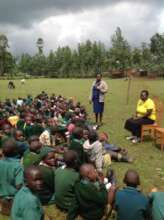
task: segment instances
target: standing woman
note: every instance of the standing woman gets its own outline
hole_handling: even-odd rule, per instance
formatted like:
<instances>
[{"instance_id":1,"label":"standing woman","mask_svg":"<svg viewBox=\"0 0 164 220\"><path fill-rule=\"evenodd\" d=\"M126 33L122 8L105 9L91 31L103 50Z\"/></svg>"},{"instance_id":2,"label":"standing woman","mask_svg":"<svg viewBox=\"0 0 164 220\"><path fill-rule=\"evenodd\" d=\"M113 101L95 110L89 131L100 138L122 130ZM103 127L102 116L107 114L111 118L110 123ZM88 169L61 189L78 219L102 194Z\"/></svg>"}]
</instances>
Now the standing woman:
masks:
<instances>
[{"instance_id":1,"label":"standing woman","mask_svg":"<svg viewBox=\"0 0 164 220\"><path fill-rule=\"evenodd\" d=\"M103 115L104 109L104 104L105 92L106 94L108 90L108 86L106 82L102 80L102 74L97 74L96 76L96 80L94 81L92 85L90 99L90 104L92 101L93 105L93 111L95 114L95 119L96 123L100 123L101 126L102 124Z\"/></svg>"}]
</instances>

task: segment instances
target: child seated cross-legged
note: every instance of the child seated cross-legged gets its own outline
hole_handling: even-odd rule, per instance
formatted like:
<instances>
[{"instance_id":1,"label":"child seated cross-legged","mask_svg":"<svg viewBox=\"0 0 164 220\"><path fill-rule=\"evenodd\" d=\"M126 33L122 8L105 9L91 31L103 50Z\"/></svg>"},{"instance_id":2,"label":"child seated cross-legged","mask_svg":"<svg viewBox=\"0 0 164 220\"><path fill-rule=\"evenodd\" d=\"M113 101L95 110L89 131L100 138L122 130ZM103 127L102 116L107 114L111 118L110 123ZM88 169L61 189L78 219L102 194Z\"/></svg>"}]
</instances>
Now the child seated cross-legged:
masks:
<instances>
[{"instance_id":1,"label":"child seated cross-legged","mask_svg":"<svg viewBox=\"0 0 164 220\"><path fill-rule=\"evenodd\" d=\"M149 195L149 200L151 207L151 212L152 220L163 220L164 218L164 192L160 191L159 192L157 188L154 188Z\"/></svg>"},{"instance_id":2,"label":"child seated cross-legged","mask_svg":"<svg viewBox=\"0 0 164 220\"><path fill-rule=\"evenodd\" d=\"M17 123L17 129L22 130L26 138L28 138L33 135L34 135L34 129L33 120L31 116L26 116L24 120L20 119Z\"/></svg>"},{"instance_id":3,"label":"child seated cross-legged","mask_svg":"<svg viewBox=\"0 0 164 220\"><path fill-rule=\"evenodd\" d=\"M3 145L3 153L4 157L1 161L0 159L0 200L2 213L7 214L9 214L10 210L9 211L12 201L12 200L15 195L20 188L23 184L23 168L21 165L19 160L15 158L18 152L17 146L15 141L12 139L8 139Z\"/></svg>"},{"instance_id":4,"label":"child seated cross-legged","mask_svg":"<svg viewBox=\"0 0 164 220\"><path fill-rule=\"evenodd\" d=\"M25 138L24 133L23 135L23 131L15 129L13 133L13 136L16 141L17 145L19 149L19 155L20 153L19 157L22 157L24 152L29 148L29 145Z\"/></svg>"},{"instance_id":5,"label":"child seated cross-legged","mask_svg":"<svg viewBox=\"0 0 164 220\"><path fill-rule=\"evenodd\" d=\"M106 174L110 167L111 163L111 159L110 154L106 153L103 149L102 143L99 141L97 132L95 130L91 130L89 131L88 140L85 141L83 145L84 150L87 154L90 162L94 164L96 169L99 173L101 173L105 172L105 174Z\"/></svg>"},{"instance_id":6,"label":"child seated cross-legged","mask_svg":"<svg viewBox=\"0 0 164 220\"><path fill-rule=\"evenodd\" d=\"M25 186L22 187L16 195L14 199L14 200L11 213L11 219L14 220L43 220L44 218L44 214L40 201L37 197L36 195L38 191L42 190L43 184L41 173L38 167L32 166L30 167L28 167L25 171L24 178L25 176Z\"/></svg>"},{"instance_id":7,"label":"child seated cross-legged","mask_svg":"<svg viewBox=\"0 0 164 220\"><path fill-rule=\"evenodd\" d=\"M25 168L32 165L39 165L39 164L45 155L47 155L47 148L49 149L49 147L44 147L43 147L39 140L39 137L37 136L31 136L29 139L29 149L28 149L24 152L23 159L23 164Z\"/></svg>"},{"instance_id":8,"label":"child seated cross-legged","mask_svg":"<svg viewBox=\"0 0 164 220\"><path fill-rule=\"evenodd\" d=\"M80 173L76 172L77 162L77 154L75 151L69 150L64 153L64 161L66 165L55 170L55 203L58 208L63 211L68 211L75 196L74 191L74 187L75 183L79 180L79 174Z\"/></svg>"},{"instance_id":9,"label":"child seated cross-legged","mask_svg":"<svg viewBox=\"0 0 164 220\"><path fill-rule=\"evenodd\" d=\"M38 196L40 200L43 205L49 204L53 204L55 203L54 196L54 172L56 168L56 162L57 158L55 158L55 154L53 149L51 148L47 149L47 155L45 155L39 165L39 167L41 171L43 179L43 188L40 192L39 190Z\"/></svg>"},{"instance_id":10,"label":"child seated cross-legged","mask_svg":"<svg viewBox=\"0 0 164 220\"><path fill-rule=\"evenodd\" d=\"M124 189L117 191L115 198L115 209L117 213L117 220L147 220L149 216L149 205L148 198L144 196L144 194L138 189L137 188L140 184L140 180L139 176L137 172L133 170L128 170L125 175L124 180L125 185L126 183L126 187Z\"/></svg>"},{"instance_id":11,"label":"child seated cross-legged","mask_svg":"<svg viewBox=\"0 0 164 220\"><path fill-rule=\"evenodd\" d=\"M78 166L81 167L79 166L86 162L87 162L87 155L84 151L83 146L84 141L83 136L83 129L80 127L76 127L73 131L73 132L70 138L70 143L68 148L71 150L73 150L77 153L78 159Z\"/></svg>"},{"instance_id":12,"label":"child seated cross-legged","mask_svg":"<svg viewBox=\"0 0 164 220\"><path fill-rule=\"evenodd\" d=\"M75 185L75 199L73 202L69 211L67 219L70 220L74 220L78 214L79 215L83 218L81 219L90 220L99 220L106 216L106 220L108 215L109 218L109 212L106 213L106 209L108 204L112 205L113 203L115 191L116 188L113 185L108 192L103 182L101 177L100 178L97 172L92 164L83 164L80 169L81 180Z\"/></svg>"},{"instance_id":13,"label":"child seated cross-legged","mask_svg":"<svg viewBox=\"0 0 164 220\"><path fill-rule=\"evenodd\" d=\"M2 130L0 136L0 148L1 148L4 142L12 137L12 128L10 124L5 124L2 126Z\"/></svg>"}]
</instances>

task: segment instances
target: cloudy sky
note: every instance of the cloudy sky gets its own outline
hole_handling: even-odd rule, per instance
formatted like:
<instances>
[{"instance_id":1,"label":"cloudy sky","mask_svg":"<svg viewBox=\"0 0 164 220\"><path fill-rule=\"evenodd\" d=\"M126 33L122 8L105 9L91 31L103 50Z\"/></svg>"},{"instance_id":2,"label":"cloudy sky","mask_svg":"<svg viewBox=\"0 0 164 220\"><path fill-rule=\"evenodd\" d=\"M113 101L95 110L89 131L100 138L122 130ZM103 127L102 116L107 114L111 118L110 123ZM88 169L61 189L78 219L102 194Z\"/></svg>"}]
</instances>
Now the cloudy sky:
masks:
<instances>
[{"instance_id":1,"label":"cloudy sky","mask_svg":"<svg viewBox=\"0 0 164 220\"><path fill-rule=\"evenodd\" d=\"M45 43L45 53L52 49L56 49L58 46L69 45L72 47L76 46L78 42L82 42L87 39L100 41L104 42L107 46L110 46L110 39L117 26L121 27L124 36L133 46L137 46L144 41L148 42L150 37L157 32L164 33L164 0L86 0L0 0L0 33L6 34L9 40L10 50L17 55L23 52L34 53L36 52L36 41L38 37L43 38Z\"/></svg>"}]
</instances>

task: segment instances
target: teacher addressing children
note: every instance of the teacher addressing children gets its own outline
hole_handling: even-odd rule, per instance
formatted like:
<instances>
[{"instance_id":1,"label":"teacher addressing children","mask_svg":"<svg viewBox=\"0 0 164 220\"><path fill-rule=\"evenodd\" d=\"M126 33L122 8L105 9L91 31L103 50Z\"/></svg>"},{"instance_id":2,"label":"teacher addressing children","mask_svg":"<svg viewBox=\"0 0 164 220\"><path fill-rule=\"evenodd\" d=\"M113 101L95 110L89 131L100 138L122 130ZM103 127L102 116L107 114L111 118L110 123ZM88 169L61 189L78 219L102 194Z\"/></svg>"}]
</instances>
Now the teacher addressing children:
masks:
<instances>
[{"instance_id":1,"label":"teacher addressing children","mask_svg":"<svg viewBox=\"0 0 164 220\"><path fill-rule=\"evenodd\" d=\"M93 111L95 115L95 122L100 125L104 124L102 122L103 118L104 106L104 102L105 94L106 94L108 90L108 86L106 82L103 80L102 79L102 73L101 75L100 73L96 75L96 79L93 83L91 89L90 99L90 103L93 103Z\"/></svg>"}]
</instances>

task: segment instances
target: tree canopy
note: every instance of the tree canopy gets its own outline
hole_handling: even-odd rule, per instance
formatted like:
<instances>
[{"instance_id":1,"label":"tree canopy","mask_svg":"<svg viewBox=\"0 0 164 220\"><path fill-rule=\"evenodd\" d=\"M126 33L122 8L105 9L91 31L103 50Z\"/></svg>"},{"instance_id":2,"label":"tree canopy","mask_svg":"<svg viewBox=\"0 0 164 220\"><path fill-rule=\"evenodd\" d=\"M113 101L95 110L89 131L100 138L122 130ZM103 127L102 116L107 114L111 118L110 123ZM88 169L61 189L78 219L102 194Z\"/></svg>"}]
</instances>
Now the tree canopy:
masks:
<instances>
[{"instance_id":1,"label":"tree canopy","mask_svg":"<svg viewBox=\"0 0 164 220\"><path fill-rule=\"evenodd\" d=\"M13 74L17 72L25 73L34 76L57 77L57 78L64 77L93 77L96 73L103 72L108 72L112 70L125 70L131 68L142 69L157 75L164 75L164 34L157 33L152 36L149 43L143 43L138 47L132 47L124 37L120 27L118 27L114 33L111 38L111 46L109 47L105 46L102 42L91 42L89 39L85 42L78 44L76 49L73 49L68 46L63 47L59 47L55 50L51 50L46 56L43 49L45 47L44 40L46 39L38 38L35 45L39 51L36 54L32 55L25 53L21 55L17 58L12 55L9 51L8 44L8 39L6 35L0 34L0 75L3 77L4 73L9 74Z\"/></svg>"}]
</instances>

